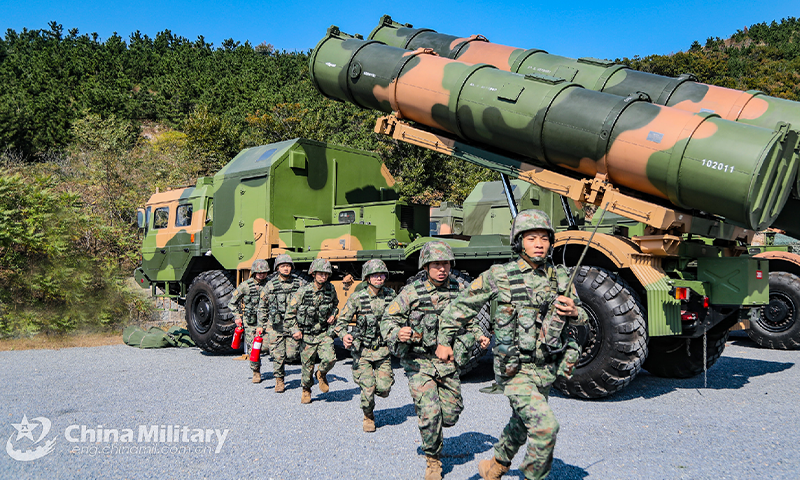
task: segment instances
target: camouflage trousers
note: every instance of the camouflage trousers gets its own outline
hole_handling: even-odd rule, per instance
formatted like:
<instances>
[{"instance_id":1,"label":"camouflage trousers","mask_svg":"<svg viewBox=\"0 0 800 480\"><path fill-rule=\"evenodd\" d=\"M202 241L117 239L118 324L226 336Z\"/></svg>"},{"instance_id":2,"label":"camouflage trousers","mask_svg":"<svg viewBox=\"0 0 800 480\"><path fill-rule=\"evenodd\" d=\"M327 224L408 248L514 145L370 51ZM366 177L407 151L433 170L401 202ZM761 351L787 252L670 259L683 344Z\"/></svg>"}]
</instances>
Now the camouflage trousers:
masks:
<instances>
[{"instance_id":1,"label":"camouflage trousers","mask_svg":"<svg viewBox=\"0 0 800 480\"><path fill-rule=\"evenodd\" d=\"M408 380L410 393L414 402L422 442L421 449L425 455L437 456L441 453L443 445L443 428L455 425L464 407L461 392L460 378L452 363L446 366L437 360L420 358L411 360L401 359Z\"/></svg>"},{"instance_id":2,"label":"camouflage trousers","mask_svg":"<svg viewBox=\"0 0 800 480\"><path fill-rule=\"evenodd\" d=\"M498 460L510 462L521 447L527 442L527 450L520 468L526 479L544 479L549 475L552 465L554 449L559 426L554 414L548 403L548 398L551 386L536 387L534 378L540 377L537 367L524 363L519 373L504 384L504 393L508 397L512 410L512 416L495 446L495 456Z\"/></svg>"},{"instance_id":3,"label":"camouflage trousers","mask_svg":"<svg viewBox=\"0 0 800 480\"><path fill-rule=\"evenodd\" d=\"M304 340L301 347L300 355L302 368L301 384L304 389L311 389L314 380L312 375L315 361L319 359L319 371L325 374L332 369L336 361L336 357L334 349L333 340L326 332L317 336L307 335L313 343L307 342L304 333Z\"/></svg>"},{"instance_id":4,"label":"camouflage trousers","mask_svg":"<svg viewBox=\"0 0 800 480\"><path fill-rule=\"evenodd\" d=\"M300 350L300 342L291 337L291 334L287 334L279 333L273 330L270 339L270 349L272 356L274 378L285 378L285 366L286 362L296 359Z\"/></svg>"},{"instance_id":5,"label":"camouflage trousers","mask_svg":"<svg viewBox=\"0 0 800 480\"><path fill-rule=\"evenodd\" d=\"M361 388L360 398L362 410L367 414L371 414L375 406L375 395L387 398L394 383L394 376L391 364L391 359L388 347L384 346L377 349L363 348L358 352L352 352L353 362L352 366L354 382Z\"/></svg>"},{"instance_id":6,"label":"camouflage trousers","mask_svg":"<svg viewBox=\"0 0 800 480\"><path fill-rule=\"evenodd\" d=\"M253 341L255 337L257 326L244 325L244 331L243 335L244 349L245 354L250 355L252 348ZM261 357L262 357L268 354L268 338L264 333L262 335ZM255 372L260 372L261 363L260 358L258 362L249 361L251 370Z\"/></svg>"}]
</instances>

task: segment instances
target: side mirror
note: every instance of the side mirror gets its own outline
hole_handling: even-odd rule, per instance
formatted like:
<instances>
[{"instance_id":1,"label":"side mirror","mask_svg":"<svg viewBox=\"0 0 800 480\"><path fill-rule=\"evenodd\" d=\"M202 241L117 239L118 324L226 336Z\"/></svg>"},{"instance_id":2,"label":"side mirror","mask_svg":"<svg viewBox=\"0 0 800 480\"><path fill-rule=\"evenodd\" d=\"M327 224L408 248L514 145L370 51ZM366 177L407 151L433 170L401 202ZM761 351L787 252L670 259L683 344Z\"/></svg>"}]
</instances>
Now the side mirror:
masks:
<instances>
[{"instance_id":1,"label":"side mirror","mask_svg":"<svg viewBox=\"0 0 800 480\"><path fill-rule=\"evenodd\" d=\"M146 228L146 219L145 212L143 208L138 208L137 211L137 222L138 228L142 229Z\"/></svg>"}]
</instances>

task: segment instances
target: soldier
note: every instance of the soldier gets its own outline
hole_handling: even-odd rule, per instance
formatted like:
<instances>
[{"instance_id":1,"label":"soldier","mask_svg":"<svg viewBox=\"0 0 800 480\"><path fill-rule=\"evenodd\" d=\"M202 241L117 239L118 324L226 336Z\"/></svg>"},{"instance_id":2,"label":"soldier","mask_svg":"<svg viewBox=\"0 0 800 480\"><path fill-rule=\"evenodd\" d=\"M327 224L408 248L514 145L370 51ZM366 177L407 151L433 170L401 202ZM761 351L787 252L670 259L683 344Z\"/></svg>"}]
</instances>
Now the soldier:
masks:
<instances>
[{"instance_id":1,"label":"soldier","mask_svg":"<svg viewBox=\"0 0 800 480\"><path fill-rule=\"evenodd\" d=\"M301 348L302 380L301 404L311 403L311 390L313 383L314 362L317 357L320 363L316 376L320 386L320 390L324 393L330 391L326 375L334 366L336 359L332 338L329 333L329 328L333 324L338 313L338 299L336 291L328 280L333 270L329 260L318 258L313 261L308 272L314 278L313 282L300 288L291 299L285 320L285 327L291 332L294 339L303 341Z\"/></svg>"},{"instance_id":2,"label":"soldier","mask_svg":"<svg viewBox=\"0 0 800 480\"><path fill-rule=\"evenodd\" d=\"M443 428L455 425L463 408L460 380L455 364L440 361L435 354L437 343L439 316L444 309L463 287L450 272L455 259L451 247L443 241L432 241L425 244L420 252L419 267L424 269L427 275L424 280L416 279L404 288L387 308L381 321L381 332L393 353L398 356L408 378L410 394L413 398L422 440L422 450L426 457L425 480L440 480L442 476L442 465L439 457L443 446Z\"/></svg>"},{"instance_id":3,"label":"soldier","mask_svg":"<svg viewBox=\"0 0 800 480\"><path fill-rule=\"evenodd\" d=\"M258 321L260 328L270 329L269 348L272 355L274 377L276 382L275 393L283 393L285 389L285 362L295 360L299 353L299 342L292 337L290 331L286 328L285 319L287 308L292 296L307 282L292 272L294 266L291 257L287 254L281 254L276 257L275 263L276 275L268 281L261 294L258 309Z\"/></svg>"},{"instance_id":4,"label":"soldier","mask_svg":"<svg viewBox=\"0 0 800 480\"><path fill-rule=\"evenodd\" d=\"M364 413L363 432L372 432L376 430L374 419L375 394L385 399L389 395L394 379L389 350L381 335L379 323L386 306L396 295L392 289L383 286L388 276L388 269L383 261L375 258L365 263L362 268L362 280L367 283L367 287L355 293L349 298L338 319L335 330L346 348L350 349L353 359L352 367L354 380L361 389L361 407ZM348 324L355 324L349 331Z\"/></svg>"},{"instance_id":5,"label":"soldier","mask_svg":"<svg viewBox=\"0 0 800 480\"><path fill-rule=\"evenodd\" d=\"M549 258L554 240L554 230L548 216L539 210L527 210L518 214L513 223L510 235L512 250L520 256L504 265L496 265L472 282L467 292L451 303L441 316L437 352L439 359L451 360L453 353L452 346L455 334L465 326L474 325L477 313L486 302L496 298L499 307L492 319L496 344L493 350L496 381L510 401L512 416L494 449L494 458L479 462L479 473L483 479L498 479L508 471L514 456L527 439L527 452L520 467L526 479L544 479L550 473L559 425L548 403L548 394L558 374L569 378L580 354L580 348L576 340L577 328L566 329L567 325L584 325L587 318L585 312L577 307L580 302L573 288L567 293L568 271L562 266L555 267Z\"/></svg>"},{"instance_id":6,"label":"soldier","mask_svg":"<svg viewBox=\"0 0 800 480\"><path fill-rule=\"evenodd\" d=\"M257 311L261 290L265 285L269 270L267 260L258 259L253 262L251 270L252 276L240 284L232 293L228 308L234 313L236 326L244 326L244 340L245 349L244 359L248 356L256 333L261 334L257 326L258 316ZM260 360L256 362L249 362L253 374L252 383L261 383L261 375L260 370L261 364ZM267 351L266 342L262 342L261 355L265 355Z\"/></svg>"}]
</instances>

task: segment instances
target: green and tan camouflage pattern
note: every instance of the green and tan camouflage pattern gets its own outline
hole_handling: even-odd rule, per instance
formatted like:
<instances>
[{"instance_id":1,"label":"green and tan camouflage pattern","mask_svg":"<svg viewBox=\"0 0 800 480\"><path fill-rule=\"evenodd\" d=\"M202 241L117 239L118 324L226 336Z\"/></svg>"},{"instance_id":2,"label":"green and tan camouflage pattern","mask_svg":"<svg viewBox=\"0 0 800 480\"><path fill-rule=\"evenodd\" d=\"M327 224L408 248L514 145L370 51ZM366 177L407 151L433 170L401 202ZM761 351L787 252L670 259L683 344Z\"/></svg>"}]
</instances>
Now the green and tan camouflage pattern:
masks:
<instances>
[{"instance_id":1,"label":"green and tan camouflage pattern","mask_svg":"<svg viewBox=\"0 0 800 480\"><path fill-rule=\"evenodd\" d=\"M259 282L253 277L252 277L239 284L232 294L229 302L228 307L236 316L242 318L243 325L250 326L258 326L258 310L261 293L267 283L266 280Z\"/></svg>"},{"instance_id":2,"label":"green and tan camouflage pattern","mask_svg":"<svg viewBox=\"0 0 800 480\"><path fill-rule=\"evenodd\" d=\"M378 259L371 259L365 263L362 267L362 279L367 281L367 277L372 274L381 273L388 275L388 269L386 265L382 260Z\"/></svg>"},{"instance_id":3,"label":"green and tan camouflage pattern","mask_svg":"<svg viewBox=\"0 0 800 480\"><path fill-rule=\"evenodd\" d=\"M536 209L528 209L522 211L514 218L510 234L510 241L513 241L516 236L529 230L545 230L555 235L555 230L549 216L543 211Z\"/></svg>"},{"instance_id":4,"label":"green and tan camouflage pattern","mask_svg":"<svg viewBox=\"0 0 800 480\"><path fill-rule=\"evenodd\" d=\"M275 264L276 270L279 265L283 264L287 264L287 263L293 266L294 264L292 259L290 255L285 253L281 254L279 254L275 259Z\"/></svg>"},{"instance_id":5,"label":"green and tan camouflage pattern","mask_svg":"<svg viewBox=\"0 0 800 480\"><path fill-rule=\"evenodd\" d=\"M253 277L252 277L239 284L232 294L228 306L230 310L236 316L241 318L244 329L244 352L249 355L258 326L258 316L260 296L266 284L266 280L259 282ZM262 343L261 350L263 356L268 350L269 333L265 331L262 337ZM260 371L261 361L256 362L249 361L252 371Z\"/></svg>"},{"instance_id":6,"label":"green and tan camouflage pattern","mask_svg":"<svg viewBox=\"0 0 800 480\"><path fill-rule=\"evenodd\" d=\"M329 333L333 323L328 321L331 317L335 318L338 313L338 300L336 292L330 282L326 282L320 286L312 282L301 287L292 297L285 318L286 329L293 333L302 332L301 359L301 384L304 389L310 389L313 385L313 370L315 361L319 360L319 371L325 374L334 366L336 359L332 338Z\"/></svg>"},{"instance_id":7,"label":"green and tan camouflage pattern","mask_svg":"<svg viewBox=\"0 0 800 480\"><path fill-rule=\"evenodd\" d=\"M400 202L394 189L395 181L377 155L369 152L303 139L296 139L244 150L212 177L199 178L196 186L154 194L147 203L146 227L143 243L142 287L147 282L179 282L187 279L196 265L208 261L208 251L220 268L236 271L249 270L256 259L269 259L292 251L295 261L309 262L318 257L357 259L354 251L388 249L398 245L408 245L416 236L428 233L427 215L416 212L425 209ZM165 213L162 228L154 228L155 211L161 208ZM179 218L178 211L186 212L190 206L192 210L189 219ZM363 254L363 262L372 257ZM292 208L286 208L286 202L291 202Z\"/></svg>"},{"instance_id":8,"label":"green and tan camouflage pattern","mask_svg":"<svg viewBox=\"0 0 800 480\"><path fill-rule=\"evenodd\" d=\"M251 274L262 273L268 273L270 270L269 266L266 260L262 259L258 259L253 262L251 269Z\"/></svg>"},{"instance_id":9,"label":"green and tan camouflage pattern","mask_svg":"<svg viewBox=\"0 0 800 480\"><path fill-rule=\"evenodd\" d=\"M455 257L452 249L450 245L443 241L431 241L426 243L425 243L420 252L419 261L419 268L422 268L429 263L434 262L455 262Z\"/></svg>"},{"instance_id":10,"label":"green and tan camouflage pattern","mask_svg":"<svg viewBox=\"0 0 800 480\"><path fill-rule=\"evenodd\" d=\"M518 48L491 43L483 36L458 37L395 22L387 15L381 18L378 25L367 38L393 46L410 50L429 48L441 56L472 64L485 63L510 72L522 74L542 74L560 78L579 84L586 88L625 97L634 92L645 92L655 104L673 107L694 113L714 113L725 119L774 130L779 122L785 122L800 128L800 102L768 96L758 91L744 91L699 83L690 74L675 78L633 70L626 66L607 61L587 57L575 59L549 54L543 50Z\"/></svg>"},{"instance_id":11,"label":"green and tan camouflage pattern","mask_svg":"<svg viewBox=\"0 0 800 480\"><path fill-rule=\"evenodd\" d=\"M386 307L396 296L395 291L387 287L382 287L374 295L370 288L364 288L350 297L336 320L335 332L341 340L348 334L353 335L353 345L351 349L353 374L354 380L361 390L361 408L367 414L372 414L375 404L375 395L387 397L394 382L390 351L380 333L380 320ZM372 266L368 269L366 263L364 269L371 271L363 276L386 271L385 265ZM369 302L366 310L363 302ZM369 261L384 263L377 259Z\"/></svg>"},{"instance_id":12,"label":"green and tan camouflage pattern","mask_svg":"<svg viewBox=\"0 0 800 480\"><path fill-rule=\"evenodd\" d=\"M715 114L700 115L647 102L645 95L624 98L583 88L564 79L545 75L516 75L484 64L474 65L448 59L420 50L412 52L373 41L358 40L331 27L310 56L310 71L314 84L323 95L387 113L437 129L524 158L517 166L520 172L538 166L590 177L602 177L617 186L627 188L689 210L699 210L726 217L732 223L756 230L772 224L787 200L798 176L797 133L786 129L777 131L724 120Z\"/></svg>"},{"instance_id":13,"label":"green and tan camouflage pattern","mask_svg":"<svg viewBox=\"0 0 800 480\"><path fill-rule=\"evenodd\" d=\"M322 258L318 258L313 260L308 270L308 274L312 275L318 272L332 274L332 267L330 261L326 259Z\"/></svg>"},{"instance_id":14,"label":"green and tan camouflage pattern","mask_svg":"<svg viewBox=\"0 0 800 480\"><path fill-rule=\"evenodd\" d=\"M439 325L439 316L462 289L462 285L452 275L439 288L429 280L416 280L402 289L386 309L380 323L382 335L389 345L391 351L399 356L409 383L409 390L414 403L422 440L421 450L426 455L440 455L443 445L443 428L455 425L464 406L461 394L460 381L455 363L444 363L434 355ZM398 332L405 326L410 326L414 332L411 341L405 344L398 341ZM419 291L423 291L426 298L420 296Z\"/></svg>"},{"instance_id":15,"label":"green and tan camouflage pattern","mask_svg":"<svg viewBox=\"0 0 800 480\"><path fill-rule=\"evenodd\" d=\"M487 301L497 301L497 309L491 320L495 337L494 358L495 379L509 400L513 414L495 447L495 456L500 460L511 461L521 446L528 442L527 452L520 468L527 478L545 478L549 473L558 430L558 423L547 402L547 395L559 371L568 377L580 353L579 349L569 348L559 356L551 356L546 347L554 335L559 342L567 341L562 328L556 328L557 333L548 332L558 319L561 325L585 325L588 319L586 312L579 307L577 317L563 318L555 314L552 306L542 318L540 304L550 302L567 287L569 274L565 268L546 263L534 268L520 257L506 264L494 266L474 280L464 294L460 295L450 303L440 316L438 343L442 345L452 345L457 333L463 329L472 330L479 329L476 320L478 313ZM542 217L532 215L524 221L541 228ZM570 295L579 306L580 302L573 287Z\"/></svg>"},{"instance_id":16,"label":"green and tan camouflage pattern","mask_svg":"<svg viewBox=\"0 0 800 480\"><path fill-rule=\"evenodd\" d=\"M258 323L264 328L270 330L269 349L272 355L273 370L275 378L283 378L285 374L285 362L295 360L300 350L300 342L291 337L291 331L286 327L285 318L292 296L305 284L305 280L292 273L284 279L278 274L268 280L261 292L258 307ZM282 259L280 254L275 261L282 260L282 263L287 263L286 258L291 262L291 258L284 254Z\"/></svg>"}]
</instances>

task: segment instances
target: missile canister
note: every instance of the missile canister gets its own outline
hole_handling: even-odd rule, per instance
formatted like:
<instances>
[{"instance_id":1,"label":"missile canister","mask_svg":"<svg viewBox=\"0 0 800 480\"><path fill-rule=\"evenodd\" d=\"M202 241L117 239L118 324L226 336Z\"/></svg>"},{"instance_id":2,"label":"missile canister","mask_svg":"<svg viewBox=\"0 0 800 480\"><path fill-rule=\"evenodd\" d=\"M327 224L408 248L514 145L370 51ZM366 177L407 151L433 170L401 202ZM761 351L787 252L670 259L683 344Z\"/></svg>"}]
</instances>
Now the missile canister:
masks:
<instances>
[{"instance_id":1,"label":"missile canister","mask_svg":"<svg viewBox=\"0 0 800 480\"><path fill-rule=\"evenodd\" d=\"M395 22L386 14L367 38L393 46L406 49L430 48L439 55L467 63L487 63L500 69L522 74L544 74L562 78L579 84L586 88L625 97L633 92L643 92L648 94L654 103L673 107L695 113L715 113L724 119L772 129L781 121L800 127L800 102L768 96L758 91L743 91L699 83L690 74L674 78L637 71L626 66L592 58L575 59L549 54L545 50L517 48L491 43L483 36L459 37L438 33L433 30L414 28L410 25Z\"/></svg>"},{"instance_id":2,"label":"missile canister","mask_svg":"<svg viewBox=\"0 0 800 480\"><path fill-rule=\"evenodd\" d=\"M664 199L677 206L723 216L731 222L753 230L769 227L784 205L796 178L798 135L792 130L775 131L724 120L713 114L700 115L648 103L644 94L622 97L589 90L559 78L542 75L518 75L484 64L472 65L438 56L427 50L410 51L352 37L332 26L310 56L310 74L317 89L328 97L350 102L363 108L396 113L398 117L449 132L469 142L488 145L526 158L522 162L556 169L565 168L592 178L602 174L613 184Z\"/></svg>"}]
</instances>

